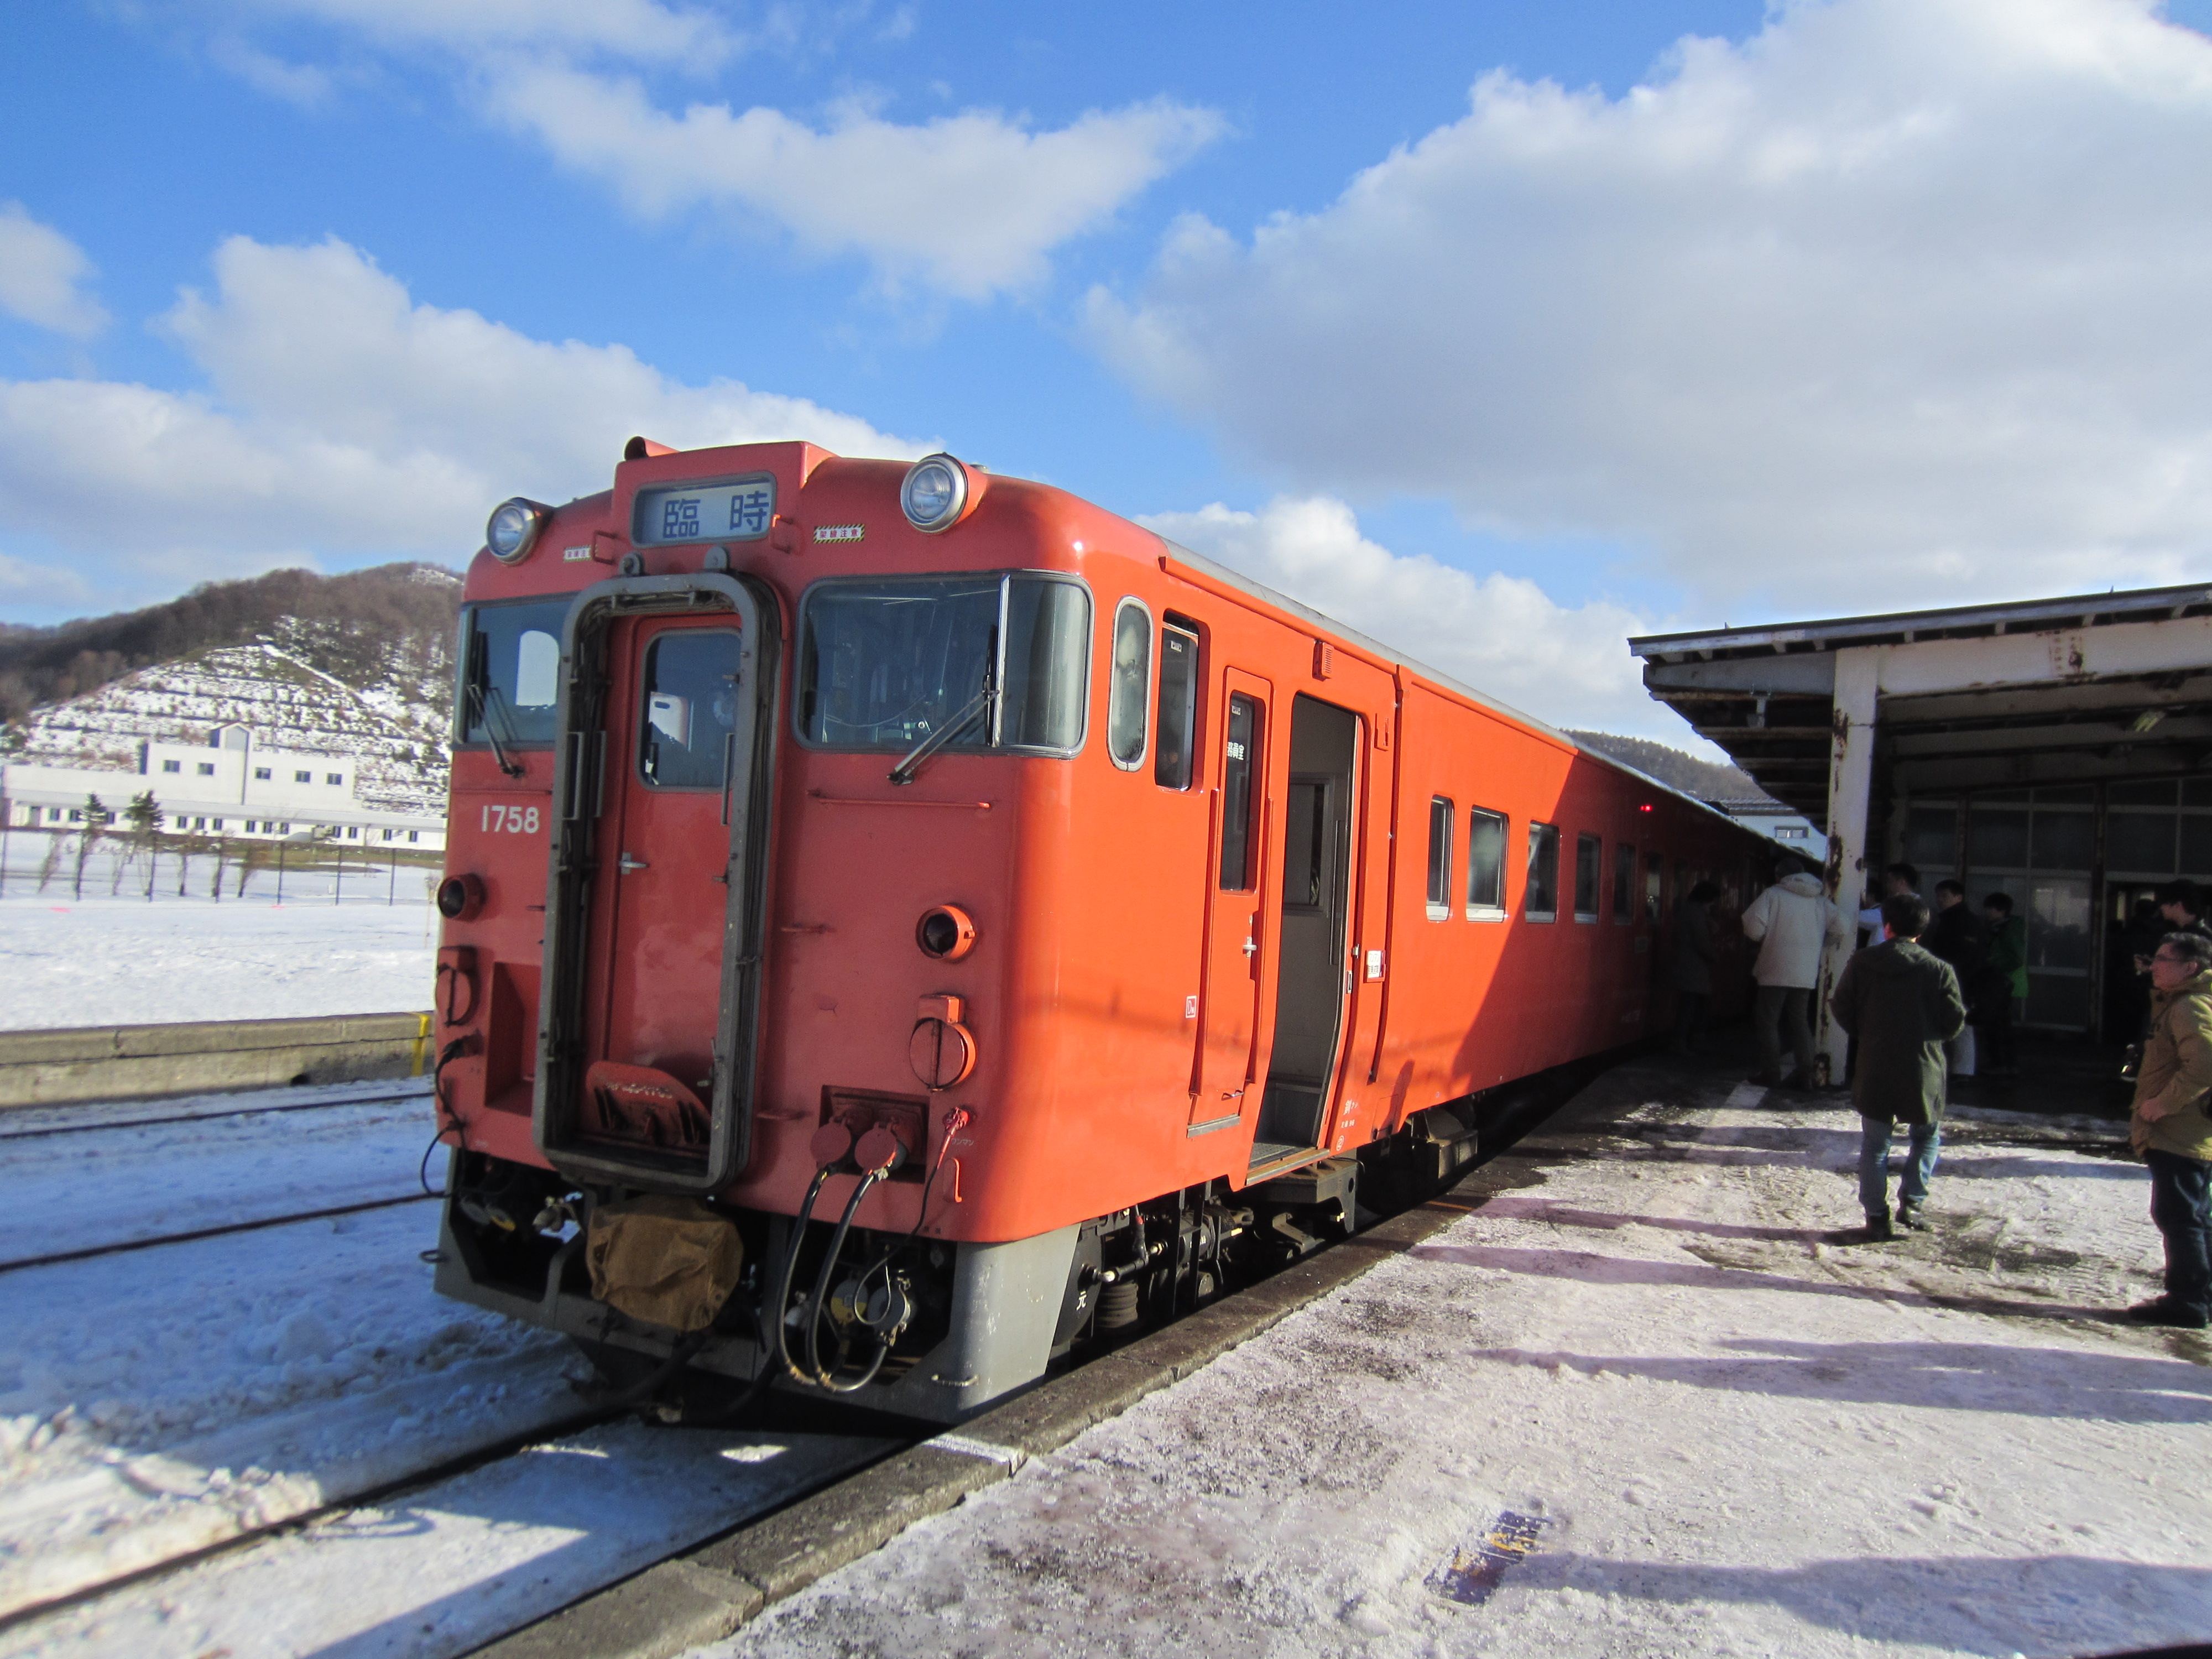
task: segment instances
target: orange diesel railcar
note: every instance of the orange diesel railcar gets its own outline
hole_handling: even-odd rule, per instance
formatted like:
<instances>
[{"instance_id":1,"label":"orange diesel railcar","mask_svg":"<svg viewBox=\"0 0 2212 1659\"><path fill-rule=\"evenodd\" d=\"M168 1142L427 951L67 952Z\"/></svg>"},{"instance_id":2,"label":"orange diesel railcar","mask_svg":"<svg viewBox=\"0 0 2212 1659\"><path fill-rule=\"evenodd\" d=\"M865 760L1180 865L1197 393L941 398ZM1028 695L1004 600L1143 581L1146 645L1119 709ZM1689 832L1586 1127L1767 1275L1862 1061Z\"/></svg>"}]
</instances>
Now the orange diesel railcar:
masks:
<instances>
[{"instance_id":1,"label":"orange diesel railcar","mask_svg":"<svg viewBox=\"0 0 2212 1659\"><path fill-rule=\"evenodd\" d=\"M950 1422L1036 1377L1073 1344L1164 1318L1354 1224L1358 1180L1439 1181L1473 1156L1486 1091L1651 1036L1669 1015L1659 939L1686 881L1711 876L1740 904L1764 845L1724 817L1223 568L1064 492L934 456L909 466L788 443L676 452L634 440L609 491L554 509L520 499L501 507L467 578L440 975L438 1102L452 1159L439 1289L569 1333L615 1370L625 1354L848 1393L884 1409Z\"/></svg>"}]
</instances>

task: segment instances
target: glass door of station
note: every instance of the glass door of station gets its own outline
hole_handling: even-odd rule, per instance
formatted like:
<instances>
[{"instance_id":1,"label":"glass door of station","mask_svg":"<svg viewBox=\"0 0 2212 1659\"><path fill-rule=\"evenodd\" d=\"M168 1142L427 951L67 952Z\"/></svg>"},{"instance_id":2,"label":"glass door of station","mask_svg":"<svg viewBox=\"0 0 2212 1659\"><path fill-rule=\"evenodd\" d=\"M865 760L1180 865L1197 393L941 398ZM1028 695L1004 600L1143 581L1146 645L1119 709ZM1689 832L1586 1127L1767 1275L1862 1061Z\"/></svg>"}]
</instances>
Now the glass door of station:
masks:
<instances>
[{"instance_id":1,"label":"glass door of station","mask_svg":"<svg viewBox=\"0 0 2212 1659\"><path fill-rule=\"evenodd\" d=\"M2117 976L2133 975L2124 939L2128 917L2156 884L2182 873L2212 883L2212 779L2112 782L2101 787L2083 785L1979 793L1963 800L1915 800L1907 806L1903 856L1920 867L1923 895L1945 876L1958 876L1978 908L1988 892L2003 891L2028 921L2028 996L2016 1014L2023 1024L2076 1032L2097 1029L2116 1042L2135 1035L2112 1028L2114 999L2125 987Z\"/></svg>"}]
</instances>

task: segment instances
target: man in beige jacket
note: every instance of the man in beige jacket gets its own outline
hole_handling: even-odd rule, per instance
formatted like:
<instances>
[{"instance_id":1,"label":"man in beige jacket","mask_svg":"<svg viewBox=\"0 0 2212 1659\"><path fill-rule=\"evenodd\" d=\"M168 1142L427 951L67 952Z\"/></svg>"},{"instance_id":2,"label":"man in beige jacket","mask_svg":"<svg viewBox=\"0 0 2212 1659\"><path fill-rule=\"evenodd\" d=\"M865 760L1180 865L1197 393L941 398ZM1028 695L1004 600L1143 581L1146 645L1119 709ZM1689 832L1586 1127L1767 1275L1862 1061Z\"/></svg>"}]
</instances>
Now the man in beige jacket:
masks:
<instances>
[{"instance_id":1,"label":"man in beige jacket","mask_svg":"<svg viewBox=\"0 0 2212 1659\"><path fill-rule=\"evenodd\" d=\"M2149 1030L2137 1076L2130 1124L2130 1143L2149 1167L2152 1184L2151 1217L2163 1237L2166 1260L2165 1295L2126 1310L2126 1319L2141 1324L2203 1330L2212 1316L2212 1258L2208 1258L2208 1200L2212 1195L2212 939L2193 932L2167 933L2151 958L2152 992Z\"/></svg>"}]
</instances>

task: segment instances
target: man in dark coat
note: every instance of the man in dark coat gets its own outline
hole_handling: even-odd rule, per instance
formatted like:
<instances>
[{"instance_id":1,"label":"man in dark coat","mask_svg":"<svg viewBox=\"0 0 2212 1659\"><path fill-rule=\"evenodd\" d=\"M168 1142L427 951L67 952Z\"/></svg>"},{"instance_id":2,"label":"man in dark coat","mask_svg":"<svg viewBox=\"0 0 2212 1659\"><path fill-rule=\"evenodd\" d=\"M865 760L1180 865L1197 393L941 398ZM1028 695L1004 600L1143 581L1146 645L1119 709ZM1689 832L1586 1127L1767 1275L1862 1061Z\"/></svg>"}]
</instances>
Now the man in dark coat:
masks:
<instances>
[{"instance_id":1,"label":"man in dark coat","mask_svg":"<svg viewBox=\"0 0 2212 1659\"><path fill-rule=\"evenodd\" d=\"M1853 1102L1863 1120L1859 1191L1869 1242L1893 1237L1887 1197L1887 1163L1894 1125L1909 1126L1910 1151L1899 1189L1898 1224L1911 1229L1923 1227L1921 1211L1937 1160L1946 1093L1946 1044L1965 1025L1965 1006L1954 971L1916 943L1930 920L1926 902L1912 894L1894 894L1883 902L1884 942L1854 953L1838 981L1830 1005L1838 1024L1853 1041Z\"/></svg>"},{"instance_id":2,"label":"man in dark coat","mask_svg":"<svg viewBox=\"0 0 2212 1659\"><path fill-rule=\"evenodd\" d=\"M1931 922L1919 941L1924 949L1952 967L1964 996L1977 988L1990 950L1988 927L1967 902L1965 885L1954 878L1937 882L1934 890L1936 907ZM1950 1073L1961 1077L1972 1077L1978 1070L1974 1034L1970 1024L1948 1046Z\"/></svg>"},{"instance_id":3,"label":"man in dark coat","mask_svg":"<svg viewBox=\"0 0 2212 1659\"><path fill-rule=\"evenodd\" d=\"M1671 975L1677 994L1677 1012L1673 1053L1688 1056L1704 1052L1704 1031L1711 989L1711 966L1717 955L1710 908L1721 894L1716 884L1703 879L1692 887L1679 906L1670 962Z\"/></svg>"}]
</instances>

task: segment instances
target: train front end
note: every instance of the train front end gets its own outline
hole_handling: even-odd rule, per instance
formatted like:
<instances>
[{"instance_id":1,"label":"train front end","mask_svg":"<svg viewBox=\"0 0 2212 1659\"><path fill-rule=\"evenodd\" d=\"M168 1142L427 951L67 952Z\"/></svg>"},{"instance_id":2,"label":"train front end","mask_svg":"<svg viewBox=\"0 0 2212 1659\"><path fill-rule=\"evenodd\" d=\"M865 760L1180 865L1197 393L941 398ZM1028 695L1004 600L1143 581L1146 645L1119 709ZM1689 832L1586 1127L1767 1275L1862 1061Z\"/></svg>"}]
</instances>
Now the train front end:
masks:
<instances>
[{"instance_id":1,"label":"train front end","mask_svg":"<svg viewBox=\"0 0 2212 1659\"><path fill-rule=\"evenodd\" d=\"M495 513L465 590L438 995L436 1097L451 1161L436 1279L440 1292L564 1333L641 1389L689 1364L742 1386L807 1388L929 1421L957 1421L1042 1374L1086 1299L1054 1193L991 1177L1022 1160L1011 1115L991 1109L1049 1069L1009 989L1059 950L1049 906L1017 903L1023 821L1064 811L1067 787L1050 774L1083 750L1093 665L1080 533L1052 514L1095 511L939 456L915 465L843 459L801 443L677 453L634 441L611 491L555 508L516 500Z\"/></svg>"}]
</instances>

